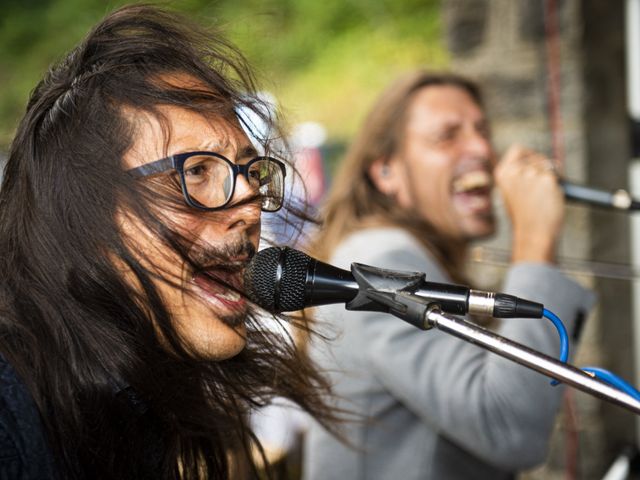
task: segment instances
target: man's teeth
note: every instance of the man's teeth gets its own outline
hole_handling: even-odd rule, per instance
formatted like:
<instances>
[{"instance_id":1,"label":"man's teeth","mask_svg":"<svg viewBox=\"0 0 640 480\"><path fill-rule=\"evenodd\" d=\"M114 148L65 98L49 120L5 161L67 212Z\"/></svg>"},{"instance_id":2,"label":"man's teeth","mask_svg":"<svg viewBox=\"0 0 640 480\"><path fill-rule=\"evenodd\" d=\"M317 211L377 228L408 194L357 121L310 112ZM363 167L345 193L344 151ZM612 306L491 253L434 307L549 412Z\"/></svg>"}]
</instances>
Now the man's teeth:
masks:
<instances>
[{"instance_id":1,"label":"man's teeth","mask_svg":"<svg viewBox=\"0 0 640 480\"><path fill-rule=\"evenodd\" d=\"M239 301L243 298L242 297L239 293L232 291L228 291L224 293L218 293L215 295L226 300L235 302Z\"/></svg>"},{"instance_id":2,"label":"man's teeth","mask_svg":"<svg viewBox=\"0 0 640 480\"><path fill-rule=\"evenodd\" d=\"M474 189L490 187L492 178L488 172L484 171L474 171L465 174L456 179L453 184L453 189L454 193L463 193Z\"/></svg>"}]
</instances>

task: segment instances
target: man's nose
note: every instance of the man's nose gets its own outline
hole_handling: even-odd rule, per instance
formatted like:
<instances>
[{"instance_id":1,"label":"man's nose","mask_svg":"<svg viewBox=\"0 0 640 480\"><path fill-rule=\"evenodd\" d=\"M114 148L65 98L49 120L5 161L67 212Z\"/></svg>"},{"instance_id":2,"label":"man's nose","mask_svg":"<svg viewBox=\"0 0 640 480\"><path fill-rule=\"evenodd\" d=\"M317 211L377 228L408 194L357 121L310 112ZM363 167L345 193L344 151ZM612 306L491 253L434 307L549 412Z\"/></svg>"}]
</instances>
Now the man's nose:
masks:
<instances>
[{"instance_id":1,"label":"man's nose","mask_svg":"<svg viewBox=\"0 0 640 480\"><path fill-rule=\"evenodd\" d=\"M228 207L220 212L223 216L222 220L228 230L241 229L248 229L254 226L259 225L261 216L261 201L258 190L250 185L244 175L240 174L236 178L236 183L233 196Z\"/></svg>"},{"instance_id":2,"label":"man's nose","mask_svg":"<svg viewBox=\"0 0 640 480\"><path fill-rule=\"evenodd\" d=\"M471 155L487 159L492 156L492 145L490 139L482 132L480 132L475 129L470 129L466 132L464 145L465 153Z\"/></svg>"}]
</instances>

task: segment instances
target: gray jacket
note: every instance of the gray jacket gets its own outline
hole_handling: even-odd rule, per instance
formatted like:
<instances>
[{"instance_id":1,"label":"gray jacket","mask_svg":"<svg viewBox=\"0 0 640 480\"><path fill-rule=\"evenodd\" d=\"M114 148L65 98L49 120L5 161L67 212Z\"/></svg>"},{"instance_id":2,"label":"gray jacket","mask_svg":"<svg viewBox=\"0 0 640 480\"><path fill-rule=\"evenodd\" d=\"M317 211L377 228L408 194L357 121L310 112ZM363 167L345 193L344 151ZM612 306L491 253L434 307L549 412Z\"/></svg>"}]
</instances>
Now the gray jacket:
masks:
<instances>
[{"instance_id":1,"label":"gray jacket","mask_svg":"<svg viewBox=\"0 0 640 480\"><path fill-rule=\"evenodd\" d=\"M471 344L436 330L422 331L387 314L368 312L347 312L341 304L318 309L321 330L333 338L328 342L316 339L311 346L311 355L329 375L338 397L337 406L365 417L344 425L343 432L355 449L345 446L316 424L312 424L305 447L304 477L309 480L332 479L489 479L494 480L511 478L515 472L537 465L544 460L556 413L560 405L563 387L550 385L548 378ZM447 276L420 244L404 230L379 228L361 231L345 239L330 262L345 269L354 261L386 268L426 272L428 281L447 282ZM552 266L540 264L518 264L509 269L502 291L540 302L560 317L571 333L578 314L591 306L592 294L564 276ZM496 329L499 334L555 357L559 354L558 333L547 319L511 319L502 321Z\"/></svg>"}]
</instances>

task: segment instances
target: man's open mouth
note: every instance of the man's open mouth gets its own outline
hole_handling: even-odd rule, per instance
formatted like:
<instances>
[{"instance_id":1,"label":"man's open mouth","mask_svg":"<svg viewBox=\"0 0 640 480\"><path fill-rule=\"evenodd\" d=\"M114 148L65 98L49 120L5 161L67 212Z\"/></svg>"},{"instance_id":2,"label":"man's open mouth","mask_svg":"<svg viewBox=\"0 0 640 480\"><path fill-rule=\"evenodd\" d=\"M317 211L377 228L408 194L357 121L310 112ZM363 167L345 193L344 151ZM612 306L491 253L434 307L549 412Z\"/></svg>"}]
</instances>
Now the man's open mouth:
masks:
<instances>
[{"instance_id":1,"label":"man's open mouth","mask_svg":"<svg viewBox=\"0 0 640 480\"><path fill-rule=\"evenodd\" d=\"M246 309L246 302L244 296L240 293L242 286L243 271L247 261L238 261L224 264L217 264L213 266L204 268L194 273L192 281L195 286L197 291L206 299L214 303L219 307L232 312Z\"/></svg>"},{"instance_id":2,"label":"man's open mouth","mask_svg":"<svg viewBox=\"0 0 640 480\"><path fill-rule=\"evenodd\" d=\"M457 203L472 211L477 213L488 212L492 210L491 197L491 193L493 185L493 179L491 174L485 170L473 170L461 174L454 178L452 185L452 191Z\"/></svg>"},{"instance_id":3,"label":"man's open mouth","mask_svg":"<svg viewBox=\"0 0 640 480\"><path fill-rule=\"evenodd\" d=\"M453 190L454 194L464 193L468 194L481 193L483 194L491 190L493 183L492 175L488 172L483 170L475 170L461 175L455 178L453 182Z\"/></svg>"}]
</instances>

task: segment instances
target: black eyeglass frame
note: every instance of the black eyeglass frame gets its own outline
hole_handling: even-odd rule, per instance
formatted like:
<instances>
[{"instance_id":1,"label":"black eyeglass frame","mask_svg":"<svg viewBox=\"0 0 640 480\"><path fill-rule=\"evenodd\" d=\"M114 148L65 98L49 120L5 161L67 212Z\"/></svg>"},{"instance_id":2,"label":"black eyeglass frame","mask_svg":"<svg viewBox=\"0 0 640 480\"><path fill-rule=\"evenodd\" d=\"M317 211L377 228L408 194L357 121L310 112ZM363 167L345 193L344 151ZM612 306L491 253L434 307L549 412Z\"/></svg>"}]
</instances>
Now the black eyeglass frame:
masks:
<instances>
[{"instance_id":1,"label":"black eyeglass frame","mask_svg":"<svg viewBox=\"0 0 640 480\"><path fill-rule=\"evenodd\" d=\"M283 188L286 175L286 168L284 162L269 156L260 156L253 158L248 162L244 164L236 164L232 162L227 158L215 152L205 151L193 151L173 155L130 169L127 172L137 178L141 178L163 173L173 169L177 171L180 177L181 187L184 199L188 205L194 208L205 211L214 211L221 210L227 207L233 197L235 192L237 176L241 173L249 184L250 182L248 176L250 167L258 161L267 160L273 162L281 169L283 177ZM216 207L206 207L192 198L188 192L184 171L184 164L190 157L203 155L216 157L227 163L233 173L232 178L232 187L228 198L223 205ZM281 209L284 202L282 201L276 210L268 210L262 207L262 210L268 212L276 212Z\"/></svg>"}]
</instances>

